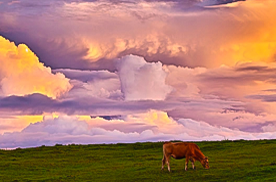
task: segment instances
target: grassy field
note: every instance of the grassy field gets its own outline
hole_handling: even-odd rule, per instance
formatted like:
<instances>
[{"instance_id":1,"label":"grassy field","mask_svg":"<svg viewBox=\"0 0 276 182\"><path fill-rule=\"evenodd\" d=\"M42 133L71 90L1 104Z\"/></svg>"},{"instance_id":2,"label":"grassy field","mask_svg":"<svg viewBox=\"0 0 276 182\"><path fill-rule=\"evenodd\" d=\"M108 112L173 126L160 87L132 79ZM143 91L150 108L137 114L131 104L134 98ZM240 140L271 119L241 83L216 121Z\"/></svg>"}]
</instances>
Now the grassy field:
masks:
<instances>
[{"instance_id":1,"label":"grassy field","mask_svg":"<svg viewBox=\"0 0 276 182\"><path fill-rule=\"evenodd\" d=\"M9 150L0 150L0 181L85 181L181 181L276 181L276 140L270 140L248 141L242 140L238 141L202 142L196 142L204 154L209 157L210 169L205 170L197 160L196 164L197 170L192 170L190 162L188 171L184 171L184 164L185 160L171 160L171 166L172 172L169 173L166 166L165 170L161 172L162 148L162 143L141 143L129 144L99 145L70 145L66 146L58 145L51 147L43 146L35 148Z\"/></svg>"}]
</instances>

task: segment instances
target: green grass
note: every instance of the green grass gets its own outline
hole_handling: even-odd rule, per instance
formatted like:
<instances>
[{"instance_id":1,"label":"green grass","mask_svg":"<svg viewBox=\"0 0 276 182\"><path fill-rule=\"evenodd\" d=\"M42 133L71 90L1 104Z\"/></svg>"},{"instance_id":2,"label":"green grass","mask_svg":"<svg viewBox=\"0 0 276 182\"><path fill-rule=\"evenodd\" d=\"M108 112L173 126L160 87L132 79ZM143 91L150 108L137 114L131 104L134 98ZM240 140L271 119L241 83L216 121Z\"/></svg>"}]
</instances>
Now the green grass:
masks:
<instances>
[{"instance_id":1,"label":"green grass","mask_svg":"<svg viewBox=\"0 0 276 182\"><path fill-rule=\"evenodd\" d=\"M276 181L276 140L270 140L248 141L241 140L237 141L205 142L196 142L199 146L204 154L209 157L210 170L204 169L198 161L196 164L197 170L192 170L190 162L188 171L184 171L184 164L185 160L179 160L171 159L171 166L172 172L169 173L166 166L165 170L161 172L162 148L162 142L152 143L116 144L112 145L72 145L64 146L58 145L51 147L44 146L35 148L9 150L0 150L0 181L67 181L117 181L121 182L138 181L234 181Z\"/></svg>"}]
</instances>

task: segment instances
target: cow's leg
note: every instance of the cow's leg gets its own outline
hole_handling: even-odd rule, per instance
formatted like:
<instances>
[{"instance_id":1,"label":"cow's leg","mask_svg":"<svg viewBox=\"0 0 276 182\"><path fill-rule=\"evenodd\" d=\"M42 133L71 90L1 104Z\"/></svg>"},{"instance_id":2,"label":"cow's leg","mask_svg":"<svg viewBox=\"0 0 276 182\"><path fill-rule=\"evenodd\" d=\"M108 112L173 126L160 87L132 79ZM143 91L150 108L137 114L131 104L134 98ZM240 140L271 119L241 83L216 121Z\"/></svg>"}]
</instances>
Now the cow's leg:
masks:
<instances>
[{"instance_id":1,"label":"cow's leg","mask_svg":"<svg viewBox=\"0 0 276 182\"><path fill-rule=\"evenodd\" d=\"M190 160L192 163L192 168L195 169L195 163L194 165L195 161L193 158L190 158Z\"/></svg>"},{"instance_id":2,"label":"cow's leg","mask_svg":"<svg viewBox=\"0 0 276 182\"><path fill-rule=\"evenodd\" d=\"M185 168L186 172L188 169L188 167L189 157L186 157Z\"/></svg>"},{"instance_id":3,"label":"cow's leg","mask_svg":"<svg viewBox=\"0 0 276 182\"><path fill-rule=\"evenodd\" d=\"M162 162L162 166L161 170L165 169L164 168L164 164L165 166L166 158L164 154L163 156Z\"/></svg>"},{"instance_id":4,"label":"cow's leg","mask_svg":"<svg viewBox=\"0 0 276 182\"><path fill-rule=\"evenodd\" d=\"M168 167L168 171L171 172L170 165L170 155L166 156L166 159Z\"/></svg>"}]
</instances>

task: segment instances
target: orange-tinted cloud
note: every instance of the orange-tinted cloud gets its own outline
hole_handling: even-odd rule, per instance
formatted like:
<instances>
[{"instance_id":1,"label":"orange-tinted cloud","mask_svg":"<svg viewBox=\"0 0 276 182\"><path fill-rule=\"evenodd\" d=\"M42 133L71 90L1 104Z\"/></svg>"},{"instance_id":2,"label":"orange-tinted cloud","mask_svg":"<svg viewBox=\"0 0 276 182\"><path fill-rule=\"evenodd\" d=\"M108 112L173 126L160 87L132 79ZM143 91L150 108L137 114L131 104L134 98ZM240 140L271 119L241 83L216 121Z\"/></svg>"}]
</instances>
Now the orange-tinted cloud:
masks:
<instances>
[{"instance_id":1,"label":"orange-tinted cloud","mask_svg":"<svg viewBox=\"0 0 276 182\"><path fill-rule=\"evenodd\" d=\"M10 116L9 114L3 115L3 113L1 113L0 118L1 121L0 126L0 135L6 132L18 132L25 128L26 127L31 123L34 123L39 122L43 120L43 115L20 115Z\"/></svg>"},{"instance_id":2,"label":"orange-tinted cloud","mask_svg":"<svg viewBox=\"0 0 276 182\"><path fill-rule=\"evenodd\" d=\"M98 21L93 21L93 27L100 27L96 30L92 29L94 34L84 32L83 37L86 41L84 43L89 50L85 58L92 62L96 62L101 59L109 59L128 54L137 54L146 57L148 61L155 60L160 60L160 62L192 67L199 66L210 68L217 67L223 65L233 66L237 63L251 61L257 62L261 61L266 62L271 62L275 60L276 48L276 24L273 18L276 14L274 10L276 6L275 1L271 0L260 1L256 0L250 0L213 7L206 7L205 11L194 10L186 11L182 11L176 8L179 2L139 2L134 4L120 3L116 5L106 2L93 2L65 4L64 9L69 10L76 15L84 14L87 19L91 16L82 11L84 10L93 12L93 19ZM103 13L108 13L108 16L102 16ZM111 11L106 12L108 7ZM77 25L78 21L74 20Z\"/></svg>"},{"instance_id":3,"label":"orange-tinted cloud","mask_svg":"<svg viewBox=\"0 0 276 182\"><path fill-rule=\"evenodd\" d=\"M17 42L26 42L45 64L60 69L52 71L41 64L35 55L31 56L31 51L23 45L11 46L16 49L9 54L1 52L1 61L6 60L0 69L1 95L23 95L35 92L42 93L25 96L2 97L0 104L1 112L20 114L39 114L56 112L70 117L45 119L46 123L28 127L34 132L53 132L43 128L48 126L60 136L62 132L75 131L66 136L74 138L76 134L102 134L77 140L81 142L87 141L116 142L133 137L133 141L155 138L160 139L178 139L182 138L187 139L225 139L222 135L226 130L226 135L241 138L252 138L251 132L263 132L269 138L275 136L276 79L275 75L276 33L275 12L276 4L275 0L249 0L226 4L224 0L199 0L181 1L177 0L125 1L82 1L72 0L62 3L52 0L47 1L47 6L43 5L41 0L36 0L37 6L30 12L25 11L27 4L21 3L2 7L0 22L0 34L5 34ZM89 115L98 116L112 115L123 116L121 121L108 121L99 118L90 119ZM44 96L55 97L69 90L68 80L58 72L62 72L75 87L58 101ZM125 61L115 70L116 58L124 56ZM24 70L18 57L23 60L24 55L28 60ZM125 62L132 59L132 55L140 55L132 62ZM44 83L43 87L51 89L46 91L41 88L40 83ZM85 115L76 119L71 115ZM110 69L97 72L92 69ZM8 126L13 128L12 123L7 120ZM77 122L80 120L85 120L88 124ZM184 130L188 133L181 136ZM67 131L62 128L70 127ZM230 130L236 128L241 131ZM38 70L43 70L37 75ZM61 68L73 68L67 70Z\"/></svg>"},{"instance_id":4,"label":"orange-tinted cloud","mask_svg":"<svg viewBox=\"0 0 276 182\"><path fill-rule=\"evenodd\" d=\"M207 123L190 119L180 119L176 121L166 115L168 113L152 110L147 113L127 116L125 120L117 120L107 121L99 118L91 119L87 117L68 116L64 115L57 118L44 118L42 122L31 124L24 128L21 132L7 133L0 135L0 148L33 147L43 145L53 145L57 143L67 144L76 143L80 144L103 143L139 142L152 141L177 140L189 141L204 140L226 140L224 139L234 140L242 138L254 140L259 139L271 139L275 138L276 134L275 130L271 130L270 128L264 127L265 132L255 132L257 133L244 132L237 129L232 129L225 127L221 127L213 126ZM275 125L271 124L267 127L275 127Z\"/></svg>"},{"instance_id":5,"label":"orange-tinted cloud","mask_svg":"<svg viewBox=\"0 0 276 182\"><path fill-rule=\"evenodd\" d=\"M66 92L70 90L71 86L68 80L64 75L60 73L53 74L50 67L45 67L42 62L41 64L38 58L26 45L22 44L16 45L3 37L0 36L0 61L1 65L0 70L0 86L2 95L8 96L11 95L23 95L35 93L40 93L48 96L49 97L55 98Z\"/></svg>"},{"instance_id":6,"label":"orange-tinted cloud","mask_svg":"<svg viewBox=\"0 0 276 182\"><path fill-rule=\"evenodd\" d=\"M134 3L127 2L99 1L68 1L63 4L57 4L53 1L49 2L49 9L37 7L49 12L30 20L22 9L20 16L11 11L4 12L3 15L13 18L0 20L3 25L0 29L0 33L10 30L12 38L17 33L12 30L19 30L29 35L29 40L33 46L33 50L40 48L41 56L46 63L60 67L64 65L72 67L81 65L86 70L90 61L90 68L113 67L111 59L130 54L136 54L144 57L149 61L159 61L163 63L193 67L198 66L213 68L223 65L234 66L237 62L250 61L258 61L271 62L275 60L276 46L276 24L274 20L276 14L274 10L276 6L274 0L249 0L225 5L221 0L222 5L210 7L190 8L201 1L189 1L190 3L175 1L138 1ZM58 63L53 61L52 57L61 58ZM49 43L45 45L38 44L37 40ZM101 62L102 58L109 61ZM53 31L52 26L58 27ZM52 14L56 17L53 21ZM57 47L60 51L55 52ZM43 54L41 49L46 50ZM50 57L46 53L51 53Z\"/></svg>"}]
</instances>

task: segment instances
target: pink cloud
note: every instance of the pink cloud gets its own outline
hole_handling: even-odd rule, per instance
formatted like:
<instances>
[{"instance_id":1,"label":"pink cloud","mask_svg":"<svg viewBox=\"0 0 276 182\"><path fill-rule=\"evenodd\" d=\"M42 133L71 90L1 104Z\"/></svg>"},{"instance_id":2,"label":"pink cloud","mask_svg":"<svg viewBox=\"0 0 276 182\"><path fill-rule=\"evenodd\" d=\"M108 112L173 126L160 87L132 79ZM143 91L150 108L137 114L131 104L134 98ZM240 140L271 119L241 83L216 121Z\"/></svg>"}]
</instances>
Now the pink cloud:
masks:
<instances>
[{"instance_id":1,"label":"pink cloud","mask_svg":"<svg viewBox=\"0 0 276 182\"><path fill-rule=\"evenodd\" d=\"M175 121L167 116L166 113L158 111L150 111L150 113L130 116L132 115L127 116L125 120L106 121L99 118L86 120L83 120L77 117L61 116L58 118L46 118L41 122L31 124L20 132L5 133L0 136L0 148L33 147L43 145L55 145L56 143L67 144L76 143L80 144L103 143L137 142L152 141L180 140L187 141L214 140L222 140L227 139L231 140L242 139L248 139L252 140L257 139L270 139L276 137L276 131L257 133L249 133L222 127L213 126L204 122L187 119L182 119ZM127 131L131 125L133 128ZM145 128L141 128L142 124ZM123 124L119 124L120 121ZM107 125L104 123L110 123Z\"/></svg>"},{"instance_id":2,"label":"pink cloud","mask_svg":"<svg viewBox=\"0 0 276 182\"><path fill-rule=\"evenodd\" d=\"M225 139L254 139L275 137L275 100L276 81L275 73L276 67L274 63L276 46L275 1L271 0L262 1L256 0L241 1L237 3L206 7L216 1L137 1L133 2L95 1L38 1L33 2L29 1L7 5L12 0L1 3L0 33L10 38L17 43L26 43L17 45L5 39L1 39L0 58L0 108L1 132L10 131L18 131L26 126L30 121L18 126L21 121L13 118L26 114L45 114L45 112L59 112L66 115L82 114L87 115L123 115L123 120L109 121L92 119L86 122L72 116L56 119L47 119L36 125L31 125L21 132L1 135L10 142L15 141L16 145L38 145L46 141L38 135L50 138L49 143L62 142L97 142L136 141L174 139L208 140ZM25 10L32 2L34 6L30 12ZM149 112L151 108L160 112ZM53 72L52 68L59 68Z\"/></svg>"},{"instance_id":3,"label":"pink cloud","mask_svg":"<svg viewBox=\"0 0 276 182\"><path fill-rule=\"evenodd\" d=\"M127 56L123 57L117 61L118 73L121 83L121 88L126 100L164 100L168 94L172 91L171 87L165 83L165 81L167 74L163 68L161 62L153 63L147 63L143 57L132 55Z\"/></svg>"}]
</instances>

